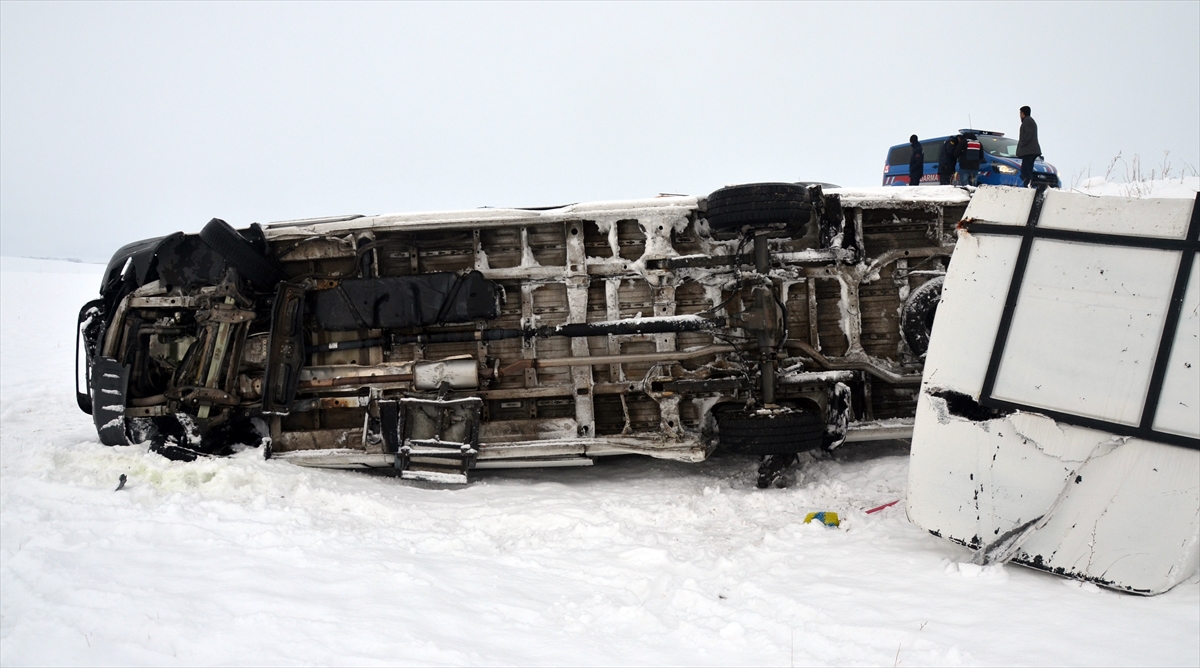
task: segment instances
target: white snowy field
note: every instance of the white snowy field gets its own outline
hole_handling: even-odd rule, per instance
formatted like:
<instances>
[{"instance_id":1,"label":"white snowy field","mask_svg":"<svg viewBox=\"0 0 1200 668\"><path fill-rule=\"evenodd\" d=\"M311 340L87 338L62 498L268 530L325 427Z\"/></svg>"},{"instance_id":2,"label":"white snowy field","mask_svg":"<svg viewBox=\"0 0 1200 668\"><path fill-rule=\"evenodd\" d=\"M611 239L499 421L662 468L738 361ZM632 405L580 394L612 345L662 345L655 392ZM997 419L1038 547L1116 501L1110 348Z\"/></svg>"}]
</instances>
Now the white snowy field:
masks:
<instances>
[{"instance_id":1,"label":"white snowy field","mask_svg":"<svg viewBox=\"0 0 1200 668\"><path fill-rule=\"evenodd\" d=\"M1064 189L1091 195L1126 197L1183 198L1194 198L1200 189L1200 176L1193 175L1174 178L1119 182L1108 181L1103 177L1093 177L1083 180L1074 189L1064 182Z\"/></svg>"},{"instance_id":2,"label":"white snowy field","mask_svg":"<svg viewBox=\"0 0 1200 668\"><path fill-rule=\"evenodd\" d=\"M690 465L627 457L582 469L491 472L466 488L442 489L359 473L308 470L247 451L235 457L187 464L168 461L139 447L104 448L73 398L74 319L81 304L95 296L102 266L5 258L0 265L0 665L420 664L425 665L1200 665L1200 581L1196 578L1157 598L1125 595L1018 567L972 568L968 551L925 533L906 520L902 503L870 516L863 510L904 497L907 451L897 446L848 447L835 458L808 462L794 487L765 491L754 488L754 461L730 456ZM802 523L806 512L836 510L844 520L841 529ZM114 492L120 473L129 479L125 490Z\"/></svg>"}]
</instances>

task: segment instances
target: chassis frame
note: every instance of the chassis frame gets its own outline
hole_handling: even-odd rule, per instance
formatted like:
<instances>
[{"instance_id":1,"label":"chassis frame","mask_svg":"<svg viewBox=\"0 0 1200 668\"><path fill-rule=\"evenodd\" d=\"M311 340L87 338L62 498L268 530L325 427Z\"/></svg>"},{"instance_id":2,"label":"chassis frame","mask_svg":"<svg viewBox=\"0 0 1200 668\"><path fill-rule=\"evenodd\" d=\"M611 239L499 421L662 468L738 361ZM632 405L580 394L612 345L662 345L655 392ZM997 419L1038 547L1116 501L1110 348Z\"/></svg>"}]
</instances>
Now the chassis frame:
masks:
<instances>
[{"instance_id":1,"label":"chassis frame","mask_svg":"<svg viewBox=\"0 0 1200 668\"><path fill-rule=\"evenodd\" d=\"M113 445L147 441L161 453L182 458L225 453L234 442L259 441L270 455L313 467L394 468L409 477L464 481L470 469L586 465L602 455L634 454L701 462L721 444L721 416L729 411L803 411L823 424L819 446L910 436L923 353L904 329L908 320L933 317L911 312L913 291L944 273L970 192L956 188L844 190L798 185L812 215L780 225L762 221L732 229L710 225L709 198L680 196L535 209L498 209L284 221L243 230L238 240L266 262L250 268L222 256L207 239L178 233L133 244L116 253L105 274L100 297L80 310L77 396L80 408L93 415L102 442ZM356 326L330 325L334 291L364 286L396 305L401 284L415 303L434 295L437 276L495 291L495 308L423 324L401 320L386 324L356 315ZM446 293L441 307L462 310L465 297ZM264 285L263 266L275 273L274 285Z\"/></svg>"}]
</instances>

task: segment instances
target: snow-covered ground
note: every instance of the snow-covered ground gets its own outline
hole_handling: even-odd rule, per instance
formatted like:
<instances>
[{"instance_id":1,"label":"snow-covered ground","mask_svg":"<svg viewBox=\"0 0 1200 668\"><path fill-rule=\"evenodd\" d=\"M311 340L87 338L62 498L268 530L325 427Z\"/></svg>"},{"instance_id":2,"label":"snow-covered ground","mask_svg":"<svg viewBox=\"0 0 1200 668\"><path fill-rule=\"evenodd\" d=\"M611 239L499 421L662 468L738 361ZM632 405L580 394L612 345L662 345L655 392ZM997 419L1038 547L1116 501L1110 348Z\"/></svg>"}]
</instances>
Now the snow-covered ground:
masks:
<instances>
[{"instance_id":1,"label":"snow-covered ground","mask_svg":"<svg viewBox=\"0 0 1200 668\"><path fill-rule=\"evenodd\" d=\"M1200 176L1193 175L1176 178L1118 182L1107 181L1104 177L1093 177L1081 181L1077 187L1069 188L1065 182L1063 187L1083 194L1125 197L1150 197L1157 198L1174 197L1194 198L1200 189Z\"/></svg>"},{"instance_id":2,"label":"snow-covered ground","mask_svg":"<svg viewBox=\"0 0 1200 668\"><path fill-rule=\"evenodd\" d=\"M305 469L246 451L235 457L187 464L168 461L138 447L104 448L73 398L74 319L81 304L95 295L102 266L4 257L0 266L0 665L102 664L383 664L962 665L1200 665L1200 581L1194 579L1159 597L1141 599L1017 567L972 568L968 551L921 531L905 519L902 503L870 516L864 510L904 497L908 453L896 445L849 446L830 459L808 461L792 488L756 490L753 460L728 456L693 465L624 457L584 469L488 472L467 488L443 489L367 474ZM808 511L835 510L844 520L841 529L802 523ZM129 476L125 490L114 491L120 474Z\"/></svg>"}]
</instances>

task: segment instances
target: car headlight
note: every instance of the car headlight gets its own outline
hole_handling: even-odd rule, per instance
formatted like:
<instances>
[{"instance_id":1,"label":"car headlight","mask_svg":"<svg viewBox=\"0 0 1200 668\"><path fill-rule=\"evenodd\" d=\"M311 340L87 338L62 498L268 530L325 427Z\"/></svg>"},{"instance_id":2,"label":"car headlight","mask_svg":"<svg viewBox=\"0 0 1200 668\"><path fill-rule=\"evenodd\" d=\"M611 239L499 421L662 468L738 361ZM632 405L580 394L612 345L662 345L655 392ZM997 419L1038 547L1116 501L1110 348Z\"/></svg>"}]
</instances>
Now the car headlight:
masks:
<instances>
[{"instance_id":1,"label":"car headlight","mask_svg":"<svg viewBox=\"0 0 1200 668\"><path fill-rule=\"evenodd\" d=\"M1004 164L994 163L994 167L997 172L1001 174L1005 174L1009 175L1016 174L1020 171L1013 167Z\"/></svg>"}]
</instances>

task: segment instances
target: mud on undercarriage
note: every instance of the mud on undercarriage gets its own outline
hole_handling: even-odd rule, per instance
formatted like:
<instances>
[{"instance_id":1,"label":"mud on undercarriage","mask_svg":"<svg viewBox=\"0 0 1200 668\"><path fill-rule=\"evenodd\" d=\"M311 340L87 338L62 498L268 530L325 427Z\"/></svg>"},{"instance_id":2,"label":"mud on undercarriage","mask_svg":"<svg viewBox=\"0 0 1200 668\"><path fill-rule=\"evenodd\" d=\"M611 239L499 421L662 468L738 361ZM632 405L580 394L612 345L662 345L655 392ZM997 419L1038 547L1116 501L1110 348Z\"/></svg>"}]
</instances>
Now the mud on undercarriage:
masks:
<instances>
[{"instance_id":1,"label":"mud on undercarriage","mask_svg":"<svg viewBox=\"0 0 1200 668\"><path fill-rule=\"evenodd\" d=\"M226 454L238 444L261 443L269 454L314 467L393 467L407 477L463 481L472 469L589 465L595 457L629 453L700 462L718 447L766 456L765 481L798 452L854 441L908 436L927 336L957 224L970 196L958 188L924 188L917 194L842 190L792 184L754 184L720 189L706 198L676 196L530 210L504 209L287 221L238 231L216 218L197 235L177 234L132 244L117 252L105 273L100 298L83 306L79 319L78 405L93 416L102 442L112 445L149 441L155 450L176 458Z\"/></svg>"}]
</instances>

